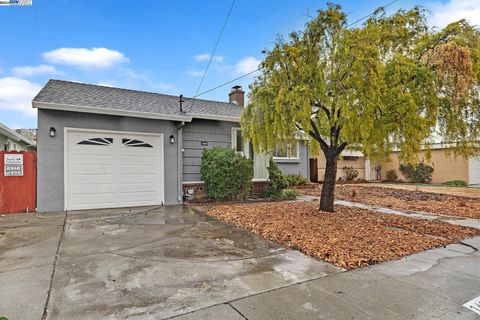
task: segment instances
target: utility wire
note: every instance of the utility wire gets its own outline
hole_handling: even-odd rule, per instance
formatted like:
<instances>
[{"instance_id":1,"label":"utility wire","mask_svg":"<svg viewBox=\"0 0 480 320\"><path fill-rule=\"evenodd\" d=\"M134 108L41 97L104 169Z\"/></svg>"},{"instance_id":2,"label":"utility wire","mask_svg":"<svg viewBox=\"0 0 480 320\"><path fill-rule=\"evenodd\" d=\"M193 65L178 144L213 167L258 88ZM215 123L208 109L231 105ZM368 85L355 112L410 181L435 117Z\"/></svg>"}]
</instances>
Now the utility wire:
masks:
<instances>
[{"instance_id":1,"label":"utility wire","mask_svg":"<svg viewBox=\"0 0 480 320\"><path fill-rule=\"evenodd\" d=\"M194 104L205 78L212 61L216 52L218 45L219 44L224 31L232 11L235 4L236 0L233 0L230 7L220 32L217 40L215 44L214 48L207 65L200 82L189 110L189 113L193 107Z\"/></svg>"},{"instance_id":2,"label":"utility wire","mask_svg":"<svg viewBox=\"0 0 480 320\"><path fill-rule=\"evenodd\" d=\"M250 75L262 69L264 67L260 67L256 69L238 77L234 79L228 81L210 89L200 93L194 96L195 97L187 98L186 101L188 101L194 99L195 99L210 92L218 89L224 86L241 79Z\"/></svg>"},{"instance_id":3,"label":"utility wire","mask_svg":"<svg viewBox=\"0 0 480 320\"><path fill-rule=\"evenodd\" d=\"M195 100L193 101L194 103L196 99L201 96L218 89L224 86L241 79L261 70L264 67L260 67L256 69L238 77L218 85L217 86L203 92L199 93L199 88L196 93L193 97L185 99L186 101ZM364 20L374 15L377 9L376 10L365 16L347 25L347 27L351 27L359 22ZM386 8L390 6L399 1L400 0L394 0L382 6L379 7L384 8ZM212 59L213 55L210 57L210 61ZM232 2L232 6L233 8L233 4ZM216 45L215 48L216 50ZM202 80L203 82L203 77ZM192 104L193 107L193 103Z\"/></svg>"},{"instance_id":4,"label":"utility wire","mask_svg":"<svg viewBox=\"0 0 480 320\"><path fill-rule=\"evenodd\" d=\"M364 20L370 17L375 14L376 11L380 8L386 8L390 6L399 1L400 0L394 0L390 2L383 6L381 6L374 11L367 15L361 18L360 18L353 22L347 25L347 28L356 24L359 22Z\"/></svg>"}]
</instances>

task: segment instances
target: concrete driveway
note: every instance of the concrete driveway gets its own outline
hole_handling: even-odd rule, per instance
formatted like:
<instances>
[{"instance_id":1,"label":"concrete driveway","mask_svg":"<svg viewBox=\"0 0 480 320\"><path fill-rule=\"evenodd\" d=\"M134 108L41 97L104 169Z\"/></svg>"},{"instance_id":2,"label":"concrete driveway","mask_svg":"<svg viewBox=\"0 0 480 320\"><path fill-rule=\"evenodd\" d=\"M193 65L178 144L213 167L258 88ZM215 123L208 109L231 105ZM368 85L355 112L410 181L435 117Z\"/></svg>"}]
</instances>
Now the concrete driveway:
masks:
<instances>
[{"instance_id":1,"label":"concrete driveway","mask_svg":"<svg viewBox=\"0 0 480 320\"><path fill-rule=\"evenodd\" d=\"M163 319L220 304L220 316L232 319L240 317L238 312L223 303L337 273L343 270L330 264L312 259L296 251L288 250L245 231L227 225L187 208L173 207L97 210L37 215L8 215L1 217L0 260L0 314L11 319L130 319Z\"/></svg>"},{"instance_id":2,"label":"concrete driveway","mask_svg":"<svg viewBox=\"0 0 480 320\"><path fill-rule=\"evenodd\" d=\"M252 320L286 319L480 319L480 316L461 305L480 295L480 237L465 240L461 243L416 254L406 258L348 272L324 262L312 259L296 251L288 250L249 233L229 226L183 207L146 208L103 210L37 215L6 215L0 217L0 316L7 316L9 320L74 319L164 319L173 317L177 320L207 319Z\"/></svg>"}]
</instances>

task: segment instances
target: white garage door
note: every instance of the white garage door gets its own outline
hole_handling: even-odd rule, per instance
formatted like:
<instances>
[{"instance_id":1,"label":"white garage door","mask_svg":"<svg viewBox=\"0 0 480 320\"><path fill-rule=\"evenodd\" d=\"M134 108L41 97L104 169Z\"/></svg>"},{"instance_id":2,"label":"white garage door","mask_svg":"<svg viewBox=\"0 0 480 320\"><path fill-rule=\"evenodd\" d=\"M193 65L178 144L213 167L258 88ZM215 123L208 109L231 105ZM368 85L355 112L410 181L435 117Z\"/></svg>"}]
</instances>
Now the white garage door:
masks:
<instances>
[{"instance_id":1,"label":"white garage door","mask_svg":"<svg viewBox=\"0 0 480 320\"><path fill-rule=\"evenodd\" d=\"M473 185L480 184L480 158L470 158L469 161L469 184Z\"/></svg>"},{"instance_id":2,"label":"white garage door","mask_svg":"<svg viewBox=\"0 0 480 320\"><path fill-rule=\"evenodd\" d=\"M143 134L102 131L92 131L73 129L66 129L65 140L65 206L67 210L123 207L164 204L163 154L163 136Z\"/></svg>"}]
</instances>

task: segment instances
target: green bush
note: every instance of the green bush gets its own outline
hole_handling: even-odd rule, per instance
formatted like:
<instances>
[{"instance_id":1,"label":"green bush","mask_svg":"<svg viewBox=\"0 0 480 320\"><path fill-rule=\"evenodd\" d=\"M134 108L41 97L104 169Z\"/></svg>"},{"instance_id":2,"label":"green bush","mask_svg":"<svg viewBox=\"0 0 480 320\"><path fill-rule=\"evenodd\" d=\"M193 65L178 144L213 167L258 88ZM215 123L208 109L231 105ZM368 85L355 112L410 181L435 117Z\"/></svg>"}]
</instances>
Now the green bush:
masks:
<instances>
[{"instance_id":1,"label":"green bush","mask_svg":"<svg viewBox=\"0 0 480 320\"><path fill-rule=\"evenodd\" d=\"M286 200L295 200L297 198L298 194L298 192L294 189L287 189L283 191L283 199Z\"/></svg>"},{"instance_id":2,"label":"green bush","mask_svg":"<svg viewBox=\"0 0 480 320\"><path fill-rule=\"evenodd\" d=\"M288 174L284 176L284 177L287 183L287 186L291 188L292 187L304 185L308 183L308 181L306 178L299 174Z\"/></svg>"},{"instance_id":3,"label":"green bush","mask_svg":"<svg viewBox=\"0 0 480 320\"><path fill-rule=\"evenodd\" d=\"M209 149L205 149L202 154L201 175L206 187L208 197L212 199L223 201L224 200L243 200L248 196L251 185L251 180L253 176L253 161L239 155L232 149L227 148L216 147Z\"/></svg>"},{"instance_id":4,"label":"green bush","mask_svg":"<svg viewBox=\"0 0 480 320\"><path fill-rule=\"evenodd\" d=\"M399 168L400 172L410 181L414 183L422 183L431 182L432 174L434 170L433 167L421 162L416 165L408 164L401 164Z\"/></svg>"},{"instance_id":5,"label":"green bush","mask_svg":"<svg viewBox=\"0 0 480 320\"><path fill-rule=\"evenodd\" d=\"M451 180L444 183L446 186L453 187L467 187L468 185L466 181L462 180Z\"/></svg>"},{"instance_id":6,"label":"green bush","mask_svg":"<svg viewBox=\"0 0 480 320\"><path fill-rule=\"evenodd\" d=\"M276 163L272 160L269 161L269 166L268 170L269 174L269 184L265 189L263 195L266 198L273 199L277 200L282 199L283 193L282 195L282 190L287 187L287 182L281 171Z\"/></svg>"},{"instance_id":7,"label":"green bush","mask_svg":"<svg viewBox=\"0 0 480 320\"><path fill-rule=\"evenodd\" d=\"M385 181L389 182L393 182L398 180L398 176L396 172L396 170L392 169L393 170L389 170L386 172L386 176Z\"/></svg>"},{"instance_id":8,"label":"green bush","mask_svg":"<svg viewBox=\"0 0 480 320\"><path fill-rule=\"evenodd\" d=\"M343 169L345 172L345 180L347 181L351 181L355 180L358 176L359 175L359 171L355 169L351 166L345 166L347 167L343 167Z\"/></svg>"}]
</instances>

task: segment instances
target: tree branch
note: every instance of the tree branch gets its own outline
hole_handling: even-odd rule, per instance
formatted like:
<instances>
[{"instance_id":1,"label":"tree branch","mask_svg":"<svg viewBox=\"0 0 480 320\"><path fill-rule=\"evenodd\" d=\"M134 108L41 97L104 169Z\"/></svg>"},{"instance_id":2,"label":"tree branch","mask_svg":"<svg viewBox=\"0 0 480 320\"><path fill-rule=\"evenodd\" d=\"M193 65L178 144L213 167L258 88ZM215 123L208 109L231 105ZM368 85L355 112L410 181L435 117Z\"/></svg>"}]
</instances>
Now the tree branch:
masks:
<instances>
[{"instance_id":1,"label":"tree branch","mask_svg":"<svg viewBox=\"0 0 480 320\"><path fill-rule=\"evenodd\" d=\"M348 144L347 142L343 142L337 149L336 152L336 156L338 156L345 148Z\"/></svg>"},{"instance_id":2,"label":"tree branch","mask_svg":"<svg viewBox=\"0 0 480 320\"><path fill-rule=\"evenodd\" d=\"M310 136L311 136L317 141L318 141L322 150L325 154L328 150L329 146L321 136L316 125L313 120L310 120L310 121L313 131L309 130L311 131L308 132Z\"/></svg>"}]
</instances>

